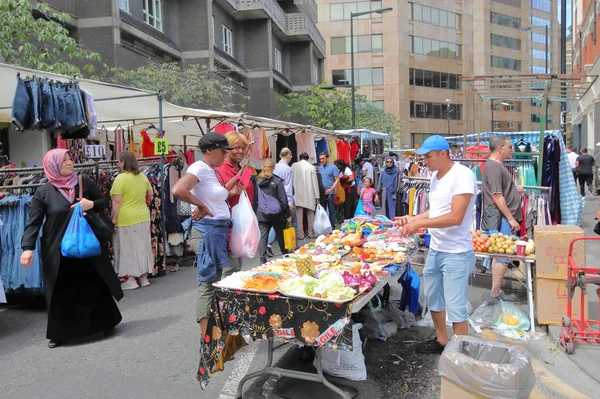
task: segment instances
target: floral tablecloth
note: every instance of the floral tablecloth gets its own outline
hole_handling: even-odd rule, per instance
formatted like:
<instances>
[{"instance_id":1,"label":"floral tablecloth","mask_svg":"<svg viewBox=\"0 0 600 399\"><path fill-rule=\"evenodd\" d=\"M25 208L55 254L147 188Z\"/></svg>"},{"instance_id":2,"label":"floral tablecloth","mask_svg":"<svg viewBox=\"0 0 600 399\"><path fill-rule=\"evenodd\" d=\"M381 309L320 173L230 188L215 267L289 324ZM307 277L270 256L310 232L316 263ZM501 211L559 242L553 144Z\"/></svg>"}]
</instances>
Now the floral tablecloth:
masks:
<instances>
[{"instance_id":1,"label":"floral tablecloth","mask_svg":"<svg viewBox=\"0 0 600 399\"><path fill-rule=\"evenodd\" d=\"M226 361L240 348L247 345L247 341L275 337L294 343L318 347L325 346L341 350L352 350L352 329L350 325L350 302L341 305L323 301L291 298L277 294L268 295L215 288L214 299L208 322L207 333L202 339L200 349L200 362L197 374L197 379L202 388L206 387L213 373L222 370Z\"/></svg>"}]
</instances>

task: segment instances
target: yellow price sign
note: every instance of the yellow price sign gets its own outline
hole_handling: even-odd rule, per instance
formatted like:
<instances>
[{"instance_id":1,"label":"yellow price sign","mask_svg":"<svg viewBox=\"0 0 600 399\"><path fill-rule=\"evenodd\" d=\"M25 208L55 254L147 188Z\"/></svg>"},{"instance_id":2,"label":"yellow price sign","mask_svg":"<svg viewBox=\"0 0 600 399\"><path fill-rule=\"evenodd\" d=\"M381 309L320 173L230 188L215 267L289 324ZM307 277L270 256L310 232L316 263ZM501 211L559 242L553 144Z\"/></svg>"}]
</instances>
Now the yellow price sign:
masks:
<instances>
[{"instance_id":1,"label":"yellow price sign","mask_svg":"<svg viewBox=\"0 0 600 399\"><path fill-rule=\"evenodd\" d=\"M156 155L167 154L168 152L168 139L164 138L156 138L154 142L154 154Z\"/></svg>"}]
</instances>

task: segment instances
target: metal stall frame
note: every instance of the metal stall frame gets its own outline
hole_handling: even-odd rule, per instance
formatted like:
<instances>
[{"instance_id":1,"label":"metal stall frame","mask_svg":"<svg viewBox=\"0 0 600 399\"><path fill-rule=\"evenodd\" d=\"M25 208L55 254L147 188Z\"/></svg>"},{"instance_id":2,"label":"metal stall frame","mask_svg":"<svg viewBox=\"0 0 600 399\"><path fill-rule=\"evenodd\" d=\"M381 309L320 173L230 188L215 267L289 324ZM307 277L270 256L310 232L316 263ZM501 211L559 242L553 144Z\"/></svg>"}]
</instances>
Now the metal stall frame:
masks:
<instances>
[{"instance_id":1,"label":"metal stall frame","mask_svg":"<svg viewBox=\"0 0 600 399\"><path fill-rule=\"evenodd\" d=\"M544 143L545 128L548 112L548 101L563 103L578 101L584 96L597 79L597 75L547 74L521 74L519 75L493 75L463 76L462 80L467 88L467 99L470 92L474 93L472 105L478 107L476 118L476 129L478 136L478 146L480 141L482 102L487 101L510 101L532 99L542 100L542 117L540 121L540 146ZM541 184L542 167L538 171L537 182ZM539 164L543 164L543 151L539 151ZM465 131L464 144L466 149L467 133Z\"/></svg>"}]
</instances>

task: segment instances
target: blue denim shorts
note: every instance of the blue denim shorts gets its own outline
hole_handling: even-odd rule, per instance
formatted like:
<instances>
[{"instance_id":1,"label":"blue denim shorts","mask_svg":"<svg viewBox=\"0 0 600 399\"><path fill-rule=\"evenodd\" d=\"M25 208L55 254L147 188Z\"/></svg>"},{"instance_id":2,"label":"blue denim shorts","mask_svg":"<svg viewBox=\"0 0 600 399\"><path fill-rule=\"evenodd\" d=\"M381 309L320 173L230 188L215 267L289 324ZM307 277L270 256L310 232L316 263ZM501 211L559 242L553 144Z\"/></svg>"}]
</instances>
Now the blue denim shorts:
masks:
<instances>
[{"instance_id":1,"label":"blue denim shorts","mask_svg":"<svg viewBox=\"0 0 600 399\"><path fill-rule=\"evenodd\" d=\"M468 316L466 308L469 276L473 270L475 265L475 256L473 251L458 253L448 253L435 251L430 248L428 254L423 274L424 282L424 291L428 302L429 310L436 312L446 310L449 321L455 323L466 321Z\"/></svg>"}]
</instances>

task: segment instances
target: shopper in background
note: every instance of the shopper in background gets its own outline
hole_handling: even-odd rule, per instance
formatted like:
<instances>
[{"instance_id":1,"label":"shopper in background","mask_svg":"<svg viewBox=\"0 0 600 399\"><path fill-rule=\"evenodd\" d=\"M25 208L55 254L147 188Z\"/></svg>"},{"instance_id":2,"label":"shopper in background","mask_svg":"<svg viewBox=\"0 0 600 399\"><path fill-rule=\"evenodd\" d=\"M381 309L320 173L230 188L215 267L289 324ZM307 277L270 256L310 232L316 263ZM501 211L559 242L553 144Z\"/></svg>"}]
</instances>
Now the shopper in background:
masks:
<instances>
[{"instance_id":1,"label":"shopper in background","mask_svg":"<svg viewBox=\"0 0 600 399\"><path fill-rule=\"evenodd\" d=\"M579 155L574 151L574 149L567 147L567 157L575 180L577 183L577 169L576 162Z\"/></svg>"},{"instance_id":2,"label":"shopper in background","mask_svg":"<svg viewBox=\"0 0 600 399\"><path fill-rule=\"evenodd\" d=\"M588 154L588 150L585 148L581 148L581 155L578 156L576 162L576 166L580 187L581 196L585 196L585 185L587 184L589 192L592 196L595 195L595 190L593 186L593 168L595 161L593 157Z\"/></svg>"},{"instance_id":3,"label":"shopper in background","mask_svg":"<svg viewBox=\"0 0 600 399\"><path fill-rule=\"evenodd\" d=\"M381 174L379 184L377 190L382 201L382 206L384 213L389 219L393 220L396 214L396 197L399 187L399 169L396 163L392 157L388 157L386 160L384 169Z\"/></svg>"},{"instance_id":4,"label":"shopper in background","mask_svg":"<svg viewBox=\"0 0 600 399\"><path fill-rule=\"evenodd\" d=\"M79 192L78 177L74 170L71 158L66 149L54 149L45 154L42 167L49 182L37 189L31 201L29 219L25 228L22 243L23 252L19 262L26 267L31 266L40 230L43 226L40 252L44 294L48 308L48 319L46 336L49 340L48 348L56 348L66 341L71 341L102 332L108 335L123 318L113 298L120 300L123 296L119 281L112 266L106 245L102 249L102 253L98 256L84 259L66 258L61 255L60 247L75 204L79 203L84 212L92 210L101 213L106 208L107 204L100 190L90 178L82 176L83 198L76 198Z\"/></svg>"},{"instance_id":5,"label":"shopper in background","mask_svg":"<svg viewBox=\"0 0 600 399\"><path fill-rule=\"evenodd\" d=\"M292 160L292 151L288 148L284 147L280 152L280 160L275 167L274 174L283 180L285 190L288 202L292 220L291 224L296 229L296 237L298 240L298 232L295 208L294 195L294 191L292 179L293 172L291 167L289 165Z\"/></svg>"},{"instance_id":6,"label":"shopper in background","mask_svg":"<svg viewBox=\"0 0 600 399\"><path fill-rule=\"evenodd\" d=\"M332 228L333 230L337 224L337 214L335 206L335 192L340 180L338 167L333 164L329 163L329 153L324 152L320 154L319 159L321 165L318 169L322 180L323 186L325 190L324 193L327 203L327 211Z\"/></svg>"},{"instance_id":7,"label":"shopper in background","mask_svg":"<svg viewBox=\"0 0 600 399\"><path fill-rule=\"evenodd\" d=\"M172 187L171 193L175 197L192 205L193 228L201 232L201 239L198 245L197 266L197 278L198 284L196 308L196 319L200 326L202 337L205 333L214 292L213 283L220 280L222 275L222 270L230 265L229 247L228 243L232 224L230 210L227 201L229 197L238 195L243 191L236 178L230 179L224 187L218 180L215 169L223 164L228 150L232 149L225 137L217 133L209 132L200 139L198 145L202 153L202 160L196 162L189 166L186 174Z\"/></svg>"},{"instance_id":8,"label":"shopper in background","mask_svg":"<svg viewBox=\"0 0 600 399\"><path fill-rule=\"evenodd\" d=\"M257 217L261 236L258 251L261 263L266 263L267 259L267 245L270 228L273 228L282 253L283 254L287 253L284 244L283 232L287 222L291 222L291 213L282 179L273 174L275 166L273 160L268 159L264 161L255 186L255 210Z\"/></svg>"},{"instance_id":9,"label":"shopper in background","mask_svg":"<svg viewBox=\"0 0 600 399\"><path fill-rule=\"evenodd\" d=\"M511 158L513 151L513 147L509 138L503 137L494 137L490 142L491 155L485 163L482 185L483 198L482 231L490 231L494 230L509 236L514 234L519 235L520 225L522 218L521 204L523 188L515 185L511 174L503 164L505 160ZM492 286L491 295L493 299L504 298L501 288L506 269L512 261L503 259L493 259L491 263L492 273ZM486 264L490 261L486 258Z\"/></svg>"},{"instance_id":10,"label":"shopper in background","mask_svg":"<svg viewBox=\"0 0 600 399\"><path fill-rule=\"evenodd\" d=\"M249 144L245 136L237 132L232 131L224 135L231 149L227 150L226 157L221 166L215 167L216 176L223 187L226 187L228 183L240 175L243 171L241 164L245 156ZM220 277L224 278L236 272L241 270L242 264L242 258L231 257L229 267L225 268ZM251 178L241 182L243 190L247 195L252 205L254 198L254 187ZM240 195L230 195L227 200L230 209L237 205L239 201ZM192 228L192 235L201 233Z\"/></svg>"},{"instance_id":11,"label":"shopper in background","mask_svg":"<svg viewBox=\"0 0 600 399\"><path fill-rule=\"evenodd\" d=\"M344 215L344 219L350 219L354 217L354 213L357 205L357 194L356 183L354 174L347 163L343 159L338 159L335 163L338 168L340 172L340 183L345 190Z\"/></svg>"},{"instance_id":12,"label":"shopper in background","mask_svg":"<svg viewBox=\"0 0 600 399\"><path fill-rule=\"evenodd\" d=\"M115 179L111 188L112 208L113 215L112 220L116 228L116 233L113 240L115 257L114 261L115 269L119 277L128 276L127 281L122 284L122 290L131 290L150 285L148 278L148 274L153 272L154 261L151 244L150 217L149 206L153 192L147 177L141 173L135 155L131 152L127 151L119 154L119 160L118 164L122 172ZM135 279L139 279L139 284Z\"/></svg>"},{"instance_id":13,"label":"shopper in background","mask_svg":"<svg viewBox=\"0 0 600 399\"><path fill-rule=\"evenodd\" d=\"M309 156L306 152L299 155L299 162L292 164L292 181L294 189L295 210L297 215L298 233L298 239L302 241L306 237L304 229L304 215L306 214L307 218L308 238L315 238L313 229L315 208L319 201L320 197L316 168L308 162Z\"/></svg>"},{"instance_id":14,"label":"shopper in background","mask_svg":"<svg viewBox=\"0 0 600 399\"><path fill-rule=\"evenodd\" d=\"M362 188L360 194L360 198L362 201L362 208L363 212L369 215L373 215L375 210L374 203L378 203L379 199L378 195L376 191L372 186L373 181L369 178L364 178L363 181L365 187Z\"/></svg>"},{"instance_id":15,"label":"shopper in background","mask_svg":"<svg viewBox=\"0 0 600 399\"><path fill-rule=\"evenodd\" d=\"M475 256L473 250L470 231L473 219L473 210L477 188L475 174L467 167L454 162L450 157L450 150L446 139L439 135L433 135L426 139L416 153L425 156L425 164L432 172L429 210L417 216L406 216L399 218L399 224L403 226L401 231L402 235L413 235L420 229L427 228L431 236L431 243L423 273L425 293L436 331L436 338L418 344L416 350L421 353L442 353L449 339L446 327L446 316L453 325L454 335L468 335L467 306L468 278L475 265Z\"/></svg>"},{"instance_id":16,"label":"shopper in background","mask_svg":"<svg viewBox=\"0 0 600 399\"><path fill-rule=\"evenodd\" d=\"M373 180L374 182L374 171L373 166L368 158L363 158L361 162L362 179L366 178L370 178L372 182Z\"/></svg>"}]
</instances>

